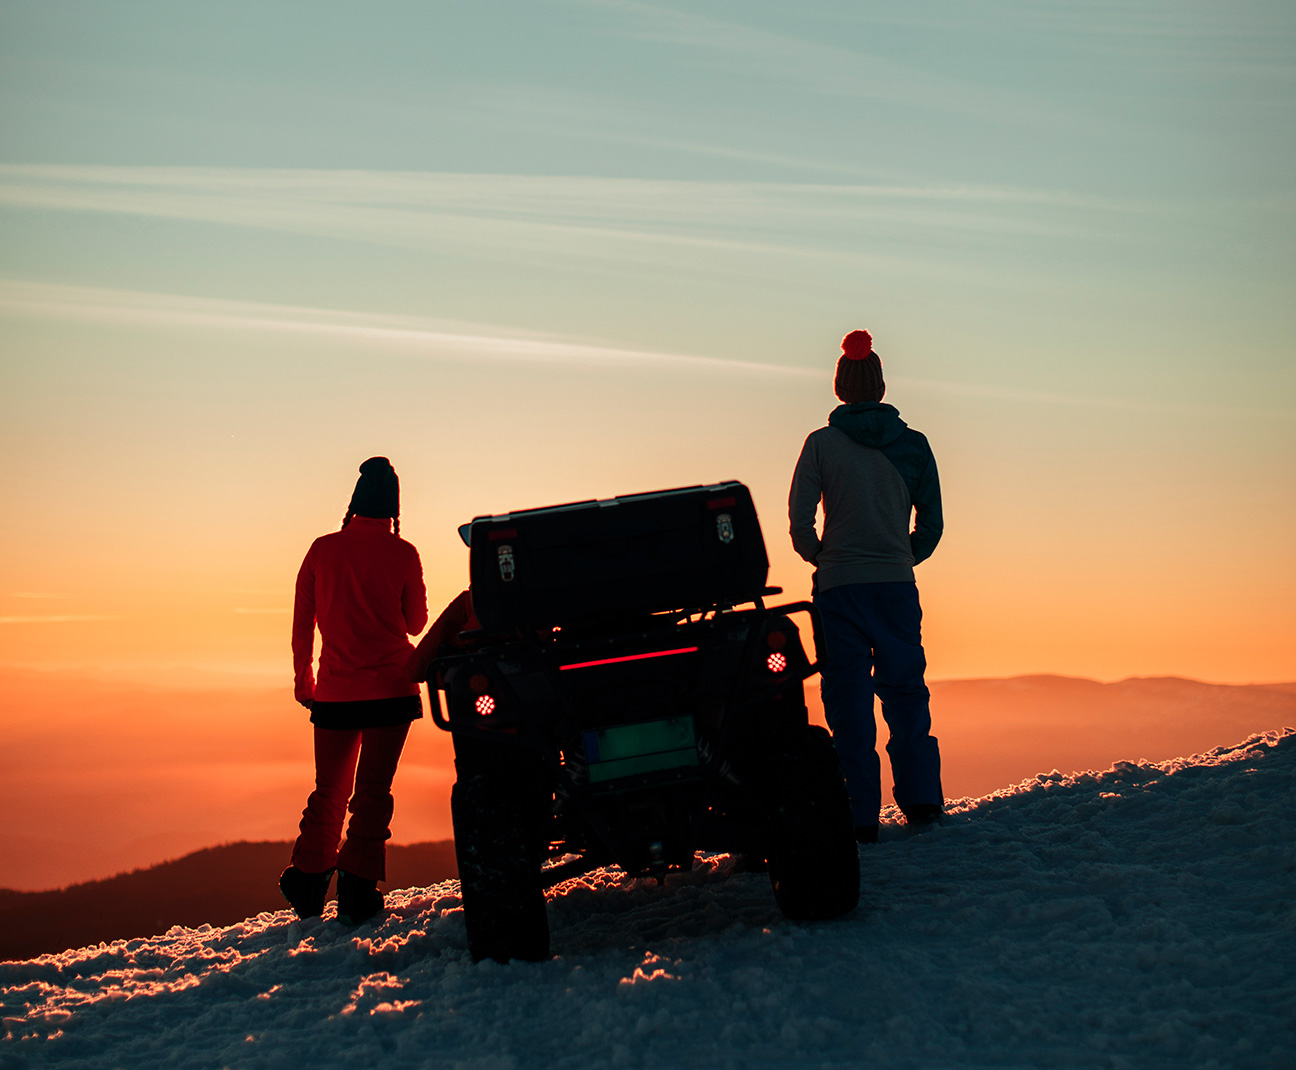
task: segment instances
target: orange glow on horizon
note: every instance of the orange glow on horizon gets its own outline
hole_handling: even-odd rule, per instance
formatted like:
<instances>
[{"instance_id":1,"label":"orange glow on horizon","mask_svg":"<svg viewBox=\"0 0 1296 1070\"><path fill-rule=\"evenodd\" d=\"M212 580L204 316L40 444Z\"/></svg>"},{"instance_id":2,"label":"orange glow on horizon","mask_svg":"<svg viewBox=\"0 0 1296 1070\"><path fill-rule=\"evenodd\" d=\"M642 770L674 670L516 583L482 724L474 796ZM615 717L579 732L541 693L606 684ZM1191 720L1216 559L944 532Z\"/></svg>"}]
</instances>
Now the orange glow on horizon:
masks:
<instances>
[{"instance_id":1,"label":"orange glow on horizon","mask_svg":"<svg viewBox=\"0 0 1296 1070\"><path fill-rule=\"evenodd\" d=\"M287 685L271 688L230 685L229 681L165 688L58 673L0 669L0 684L12 705L0 769L9 817L0 847L9 864L4 885L33 891L102 877L236 839L291 841L313 777L310 724ZM1237 742L1250 734L1296 724L1296 688L1219 688L1153 679L1125 686L1049 677L933 684L934 732L941 740L946 797L979 796L1050 770L1103 769L1116 760L1163 760ZM426 716L413 726L394 784L393 842L405 843L452 838L448 801L454 777L451 739ZM805 688L812 723L824 724L816 677ZM884 786L890 784L885 750L879 745Z\"/></svg>"}]
</instances>

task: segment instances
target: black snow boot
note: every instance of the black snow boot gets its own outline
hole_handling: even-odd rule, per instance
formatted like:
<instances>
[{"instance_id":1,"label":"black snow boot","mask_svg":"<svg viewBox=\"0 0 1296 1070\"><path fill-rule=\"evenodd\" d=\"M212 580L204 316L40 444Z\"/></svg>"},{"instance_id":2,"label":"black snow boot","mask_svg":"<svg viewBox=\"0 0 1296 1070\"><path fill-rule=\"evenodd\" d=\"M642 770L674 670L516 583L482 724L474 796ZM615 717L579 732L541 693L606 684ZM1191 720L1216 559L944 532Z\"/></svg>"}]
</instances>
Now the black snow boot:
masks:
<instances>
[{"instance_id":1,"label":"black snow boot","mask_svg":"<svg viewBox=\"0 0 1296 1070\"><path fill-rule=\"evenodd\" d=\"M902 809L907 822L917 833L942 823L943 815L943 807L939 804L920 804Z\"/></svg>"},{"instance_id":2,"label":"black snow boot","mask_svg":"<svg viewBox=\"0 0 1296 1070\"><path fill-rule=\"evenodd\" d=\"M384 908L383 894L376 888L377 880L363 878L338 870L338 883L337 919L344 924L354 926L358 925L371 918Z\"/></svg>"},{"instance_id":3,"label":"black snow boot","mask_svg":"<svg viewBox=\"0 0 1296 1070\"><path fill-rule=\"evenodd\" d=\"M280 876L279 885L282 894L299 918L303 919L321 916L334 871L330 869L322 873L309 873L290 865Z\"/></svg>"}]
</instances>

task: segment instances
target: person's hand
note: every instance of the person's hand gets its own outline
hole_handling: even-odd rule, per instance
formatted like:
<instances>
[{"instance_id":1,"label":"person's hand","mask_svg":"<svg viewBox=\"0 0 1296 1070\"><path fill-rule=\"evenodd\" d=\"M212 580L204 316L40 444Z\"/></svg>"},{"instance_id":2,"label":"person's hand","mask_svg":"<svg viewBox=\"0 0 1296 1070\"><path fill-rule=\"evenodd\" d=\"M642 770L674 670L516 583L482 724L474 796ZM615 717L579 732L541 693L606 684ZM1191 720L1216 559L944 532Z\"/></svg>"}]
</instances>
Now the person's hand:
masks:
<instances>
[{"instance_id":1,"label":"person's hand","mask_svg":"<svg viewBox=\"0 0 1296 1070\"><path fill-rule=\"evenodd\" d=\"M415 683L423 682L426 678L428 666L431 660L431 652L425 650L421 644L410 655L406 664L406 673L410 680Z\"/></svg>"}]
</instances>

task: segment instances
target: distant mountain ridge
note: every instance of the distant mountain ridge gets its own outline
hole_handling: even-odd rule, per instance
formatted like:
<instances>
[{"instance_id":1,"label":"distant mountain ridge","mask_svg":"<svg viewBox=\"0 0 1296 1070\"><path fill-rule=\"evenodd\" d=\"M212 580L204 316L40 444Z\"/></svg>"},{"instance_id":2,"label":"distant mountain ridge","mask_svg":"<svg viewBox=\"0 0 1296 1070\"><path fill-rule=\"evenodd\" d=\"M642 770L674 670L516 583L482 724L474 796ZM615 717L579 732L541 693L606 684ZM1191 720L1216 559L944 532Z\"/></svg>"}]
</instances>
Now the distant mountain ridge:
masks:
<instances>
[{"instance_id":1,"label":"distant mountain ridge","mask_svg":"<svg viewBox=\"0 0 1296 1070\"><path fill-rule=\"evenodd\" d=\"M273 878L287 861L287 843L312 775L309 726L287 689L258 691L138 689L71 677L52 677L0 667L5 747L0 749L0 778L7 791L6 821L0 827L0 855L8 864L0 879L24 890L0 894L0 955L14 955L14 933L41 932L40 950L163 931L172 924L229 924L258 911L280 909ZM1044 772L1108 769L1117 761L1160 761L1207 751L1257 733L1296 725L1296 682L1228 686L1175 677L1136 677L1108 684L1084 678L1043 675L932 681L933 730L940 740L946 796L952 799L981 797ZM454 875L448 801L454 776L450 738L424 721L414 728L397 776L394 836L415 846L391 848L393 887L425 884ZM225 873L214 863L205 873L149 884L156 859L206 858L202 845L224 842L231 853ZM402 853L441 843L443 861L408 878L400 874ZM69 903L50 921L41 920L42 904ZM110 873L122 874L53 892L43 890ZM806 697L816 717L822 717L813 680ZM211 890L211 908L192 906L204 887ZM885 750L881 748L884 795L891 785ZM129 925L105 928L108 919L128 917Z\"/></svg>"},{"instance_id":2,"label":"distant mountain ridge","mask_svg":"<svg viewBox=\"0 0 1296 1070\"><path fill-rule=\"evenodd\" d=\"M1296 726L1296 683L1261 685L1220 685L1177 677L1131 677L1111 684L1083 678L1041 674L1015 677L938 681L931 683L933 732L940 739L943 763L948 770L946 796L979 797L1042 772L1104 771L1118 761L1158 761L1204 752L1254 733Z\"/></svg>"},{"instance_id":3,"label":"distant mountain ridge","mask_svg":"<svg viewBox=\"0 0 1296 1070\"><path fill-rule=\"evenodd\" d=\"M203 849L173 860L106 879L76 884L58 891L24 892L0 889L0 960L22 959L105 942L162 934L173 926L228 925L260 913L288 909L277 888L277 876L288 863L292 842L244 841ZM388 888L422 887L457 877L453 840L388 846Z\"/></svg>"},{"instance_id":4,"label":"distant mountain ridge","mask_svg":"<svg viewBox=\"0 0 1296 1070\"><path fill-rule=\"evenodd\" d=\"M1111 683L1041 674L1003 678L935 681L931 684L934 732L940 739L949 799L981 797L1055 768L1065 772L1109 769L1116 761L1157 761L1206 752L1252 734L1296 725L1296 682L1261 685L1217 685L1176 677L1137 677ZM0 958L23 958L113 940L162 933L174 925L228 925L261 912L285 909L275 883L292 850L288 841L250 839L193 852L175 860L106 879L75 884L60 891L0 891ZM457 876L452 840L427 841L389 848L389 888L421 887ZM66 731L34 724L31 734L53 733L48 745L65 748ZM16 767L23 740L20 732L10 759ZM117 724L111 743L122 748L123 726ZM817 687L806 689L812 707L817 705ZM884 790L890 781L883 749ZM420 798L412 786L406 794Z\"/></svg>"}]
</instances>

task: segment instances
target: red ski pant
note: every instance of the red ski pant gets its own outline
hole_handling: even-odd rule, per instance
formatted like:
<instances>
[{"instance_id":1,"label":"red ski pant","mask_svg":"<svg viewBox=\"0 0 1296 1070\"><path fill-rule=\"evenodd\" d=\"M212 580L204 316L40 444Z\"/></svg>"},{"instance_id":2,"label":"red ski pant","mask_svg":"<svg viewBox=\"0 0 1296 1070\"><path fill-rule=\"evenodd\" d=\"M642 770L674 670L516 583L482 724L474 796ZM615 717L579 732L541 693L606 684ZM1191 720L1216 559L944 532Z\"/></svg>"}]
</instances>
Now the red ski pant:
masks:
<instances>
[{"instance_id":1,"label":"red ski pant","mask_svg":"<svg viewBox=\"0 0 1296 1070\"><path fill-rule=\"evenodd\" d=\"M391 835L389 826L393 811L392 782L409 729L409 724L350 730L314 728L316 786L305 807L292 857L292 865L307 873L319 873L336 867L361 878L385 881L385 844ZM346 810L351 814L343 844L339 847Z\"/></svg>"}]
</instances>

